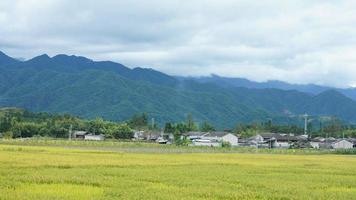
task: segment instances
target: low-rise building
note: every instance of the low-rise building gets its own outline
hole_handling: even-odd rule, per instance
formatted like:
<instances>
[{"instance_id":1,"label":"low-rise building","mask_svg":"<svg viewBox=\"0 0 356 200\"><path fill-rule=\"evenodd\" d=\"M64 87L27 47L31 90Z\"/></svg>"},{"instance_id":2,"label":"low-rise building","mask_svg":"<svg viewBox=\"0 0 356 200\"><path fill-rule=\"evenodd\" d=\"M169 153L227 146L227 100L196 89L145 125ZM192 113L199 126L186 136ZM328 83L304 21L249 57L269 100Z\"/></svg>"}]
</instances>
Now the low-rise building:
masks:
<instances>
[{"instance_id":1,"label":"low-rise building","mask_svg":"<svg viewBox=\"0 0 356 200\"><path fill-rule=\"evenodd\" d=\"M72 134L73 138L79 140L87 140L100 141L105 139L105 136L103 134L97 135L90 133L86 131L74 131Z\"/></svg>"},{"instance_id":2,"label":"low-rise building","mask_svg":"<svg viewBox=\"0 0 356 200\"><path fill-rule=\"evenodd\" d=\"M133 139L138 140L139 140L156 141L161 135L162 137L162 133L158 131L155 131L147 130L145 131L134 131L134 134Z\"/></svg>"},{"instance_id":3,"label":"low-rise building","mask_svg":"<svg viewBox=\"0 0 356 200\"><path fill-rule=\"evenodd\" d=\"M99 141L101 141L105 139L105 136L103 134L97 135L90 134L86 134L84 137L84 140Z\"/></svg>"},{"instance_id":4,"label":"low-rise building","mask_svg":"<svg viewBox=\"0 0 356 200\"><path fill-rule=\"evenodd\" d=\"M352 149L354 144L351 142L347 140L343 139L342 140L338 140L332 143L331 145L333 149Z\"/></svg>"},{"instance_id":5,"label":"low-rise building","mask_svg":"<svg viewBox=\"0 0 356 200\"><path fill-rule=\"evenodd\" d=\"M299 142L304 140L303 138L299 138L293 135L294 134L289 134L271 133L263 133L261 135L266 143L268 143L269 148L290 148L294 143Z\"/></svg>"},{"instance_id":6,"label":"low-rise building","mask_svg":"<svg viewBox=\"0 0 356 200\"><path fill-rule=\"evenodd\" d=\"M228 143L232 146L238 146L238 137L228 132L188 132L182 135L191 140L192 140L193 145L198 146L214 146L214 147L218 146L222 146L223 141L224 142Z\"/></svg>"},{"instance_id":7,"label":"low-rise building","mask_svg":"<svg viewBox=\"0 0 356 200\"><path fill-rule=\"evenodd\" d=\"M233 133L223 132L208 132L202 136L202 139L209 140L215 141L214 140L221 142L226 142L230 144L232 146L238 146L238 137L232 134Z\"/></svg>"},{"instance_id":8,"label":"low-rise building","mask_svg":"<svg viewBox=\"0 0 356 200\"><path fill-rule=\"evenodd\" d=\"M192 144L195 146L203 146L216 147L220 147L222 146L221 142L217 141L218 140L204 139L196 139L192 141Z\"/></svg>"},{"instance_id":9,"label":"low-rise building","mask_svg":"<svg viewBox=\"0 0 356 200\"><path fill-rule=\"evenodd\" d=\"M80 139L84 140L85 139L85 135L90 133L86 132L88 131L74 131L73 134L72 133L74 139Z\"/></svg>"}]
</instances>

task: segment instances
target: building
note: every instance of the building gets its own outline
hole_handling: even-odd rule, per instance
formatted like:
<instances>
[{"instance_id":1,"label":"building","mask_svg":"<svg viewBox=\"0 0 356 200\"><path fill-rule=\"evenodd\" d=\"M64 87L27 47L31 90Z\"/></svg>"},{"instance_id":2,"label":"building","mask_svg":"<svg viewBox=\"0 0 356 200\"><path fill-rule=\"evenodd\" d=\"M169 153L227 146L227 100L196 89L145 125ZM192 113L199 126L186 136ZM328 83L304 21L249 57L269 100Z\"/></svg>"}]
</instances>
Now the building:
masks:
<instances>
[{"instance_id":1,"label":"building","mask_svg":"<svg viewBox=\"0 0 356 200\"><path fill-rule=\"evenodd\" d=\"M303 141L304 139L300 137L297 137L292 134L288 134L272 133L264 133L259 135L264 138L263 139L264 142L267 143L269 148L288 148L292 147L293 144Z\"/></svg>"},{"instance_id":2,"label":"building","mask_svg":"<svg viewBox=\"0 0 356 200\"><path fill-rule=\"evenodd\" d=\"M207 134L207 132L193 131L189 131L191 132L184 133L183 136L191 140L201 139L203 136L203 135Z\"/></svg>"},{"instance_id":3,"label":"building","mask_svg":"<svg viewBox=\"0 0 356 200\"><path fill-rule=\"evenodd\" d=\"M148 130L150 131L134 131L134 135L133 139L138 140L139 140L156 141L161 135L162 137L162 133L157 131L152 131Z\"/></svg>"},{"instance_id":4,"label":"building","mask_svg":"<svg viewBox=\"0 0 356 200\"><path fill-rule=\"evenodd\" d=\"M72 133L74 139L81 140L87 140L100 141L105 139L105 136L101 134L102 135L95 135L86 131L74 131L73 134Z\"/></svg>"},{"instance_id":5,"label":"building","mask_svg":"<svg viewBox=\"0 0 356 200\"><path fill-rule=\"evenodd\" d=\"M352 149L353 147L353 143L348 141L344 139L340 140L339 140L332 143L331 145L333 149Z\"/></svg>"},{"instance_id":6,"label":"building","mask_svg":"<svg viewBox=\"0 0 356 200\"><path fill-rule=\"evenodd\" d=\"M89 133L86 131L74 131L73 134L73 138L76 139L80 139L84 140L85 139L85 135Z\"/></svg>"},{"instance_id":7,"label":"building","mask_svg":"<svg viewBox=\"0 0 356 200\"><path fill-rule=\"evenodd\" d=\"M87 134L85 135L84 136L84 140L99 141L101 141L105 139L105 136L101 134L99 135Z\"/></svg>"},{"instance_id":8,"label":"building","mask_svg":"<svg viewBox=\"0 0 356 200\"><path fill-rule=\"evenodd\" d=\"M228 143L232 145L230 146L238 146L238 137L230 133L226 132L188 132L183 135L193 141L193 145L198 146L212 146L216 147L217 146L221 146L223 142L227 142Z\"/></svg>"},{"instance_id":9,"label":"building","mask_svg":"<svg viewBox=\"0 0 356 200\"><path fill-rule=\"evenodd\" d=\"M196 139L192 141L194 147L195 146L202 146L217 147L221 147L221 142L217 141L218 140L202 139Z\"/></svg>"},{"instance_id":10,"label":"building","mask_svg":"<svg viewBox=\"0 0 356 200\"><path fill-rule=\"evenodd\" d=\"M310 143L311 147L317 149L324 147L325 145L322 144L325 143L326 139L322 137L316 137L314 138L310 141Z\"/></svg>"}]
</instances>

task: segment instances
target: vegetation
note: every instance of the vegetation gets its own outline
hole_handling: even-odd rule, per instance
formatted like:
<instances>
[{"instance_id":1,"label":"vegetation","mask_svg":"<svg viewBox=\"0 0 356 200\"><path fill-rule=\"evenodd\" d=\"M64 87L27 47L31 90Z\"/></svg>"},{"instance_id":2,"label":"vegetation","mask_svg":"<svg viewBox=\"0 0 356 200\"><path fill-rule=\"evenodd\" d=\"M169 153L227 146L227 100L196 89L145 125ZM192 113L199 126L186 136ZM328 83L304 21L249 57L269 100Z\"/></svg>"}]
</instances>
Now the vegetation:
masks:
<instances>
[{"instance_id":1,"label":"vegetation","mask_svg":"<svg viewBox=\"0 0 356 200\"><path fill-rule=\"evenodd\" d=\"M343 138L341 137L350 138L356 138L356 126L352 125L346 125L341 121L336 118L331 118L326 122L317 124L318 126L313 125L313 123L308 123L308 128L307 132L313 137L328 137ZM270 120L264 123L258 123L246 124L238 123L235 128L234 132L244 138L250 137L262 132L285 133L292 133L298 135L304 134L304 129L302 126L298 126L294 124L289 125L273 124Z\"/></svg>"},{"instance_id":2,"label":"vegetation","mask_svg":"<svg viewBox=\"0 0 356 200\"><path fill-rule=\"evenodd\" d=\"M229 87L229 83L223 87L213 83L200 83L193 79L180 79L149 69L136 68L130 69L120 64L111 62L95 62L87 58L61 55L50 58L46 54L24 62L23 63L12 59L0 54L0 106L11 106L25 108L35 112L68 113L85 118L94 119L98 116L110 121L123 121L128 119L134 114L143 112L155 119L155 123L163 127L165 122L179 123L187 119L187 113L191 113L199 124L205 121L209 122L217 129L231 128L238 122L242 123L263 122L272 117L274 122L299 124L303 121L297 116L306 112L310 114L335 116L347 122L356 122L356 103L350 99L335 91L327 91L315 96L305 93L294 91L286 91L274 89L251 89L239 87ZM288 118L289 114L285 113L292 113L296 116Z\"/></svg>"},{"instance_id":3,"label":"vegetation","mask_svg":"<svg viewBox=\"0 0 356 200\"><path fill-rule=\"evenodd\" d=\"M34 113L19 109L13 108L4 108L0 110L0 133L4 133L2 137L9 138L24 138L36 136L60 138L68 138L70 130L85 130L91 133L99 135L100 134L104 134L107 138L126 139L132 138L133 132L131 128L125 123L117 123L109 121L105 121L100 118L93 120L84 120L67 114L59 115L44 113Z\"/></svg>"},{"instance_id":4,"label":"vegetation","mask_svg":"<svg viewBox=\"0 0 356 200\"><path fill-rule=\"evenodd\" d=\"M177 154L127 153L89 149L85 150L75 147L71 149L58 147L5 145L0 146L0 200L34 199L39 200L56 199L60 200L115 199L355 199L356 191L356 178L355 174L356 158L352 156L330 155L286 155L264 154L209 154L205 153Z\"/></svg>"},{"instance_id":5,"label":"vegetation","mask_svg":"<svg viewBox=\"0 0 356 200\"><path fill-rule=\"evenodd\" d=\"M42 137L67 138L70 130L84 130L94 134L104 134L106 138L125 139L131 139L133 136L133 130L154 130L159 131L160 127L156 124L150 125L148 121L148 114L144 113L133 115L129 120L121 122L116 122L108 121L98 118L91 120L86 120L67 114L63 114L35 113L20 109L14 108L2 108L0 111L0 132L4 138L24 138L36 136ZM241 123L237 124L233 132L243 138L246 138L262 132L292 133L297 134L304 134L304 129L296 125L287 125L273 124L270 119L269 121L262 123L245 124ZM320 136L325 137L334 137L338 138L345 137L356 137L356 126L346 125L341 121L333 117L332 119L318 126L308 125L308 132L314 137ZM167 122L164 127L164 133L172 133L175 137L175 143L181 145L187 145L188 141L183 140L182 134L189 131L201 131L206 132L216 130L213 126L206 121L199 125L190 113L184 122L174 123Z\"/></svg>"}]
</instances>

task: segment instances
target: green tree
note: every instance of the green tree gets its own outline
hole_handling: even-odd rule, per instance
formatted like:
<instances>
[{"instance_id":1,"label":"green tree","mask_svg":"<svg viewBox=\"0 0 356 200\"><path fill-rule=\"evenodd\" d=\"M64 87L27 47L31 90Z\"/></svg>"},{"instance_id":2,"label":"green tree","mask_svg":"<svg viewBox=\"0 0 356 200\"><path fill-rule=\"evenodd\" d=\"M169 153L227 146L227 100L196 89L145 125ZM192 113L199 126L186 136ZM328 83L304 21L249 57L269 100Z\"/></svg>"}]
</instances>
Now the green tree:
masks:
<instances>
[{"instance_id":1,"label":"green tree","mask_svg":"<svg viewBox=\"0 0 356 200\"><path fill-rule=\"evenodd\" d=\"M131 139L133 136L133 130L126 124L119 124L113 128L112 132L112 136L116 139Z\"/></svg>"},{"instance_id":2,"label":"green tree","mask_svg":"<svg viewBox=\"0 0 356 200\"><path fill-rule=\"evenodd\" d=\"M132 118L128 121L128 125L132 128L135 129L144 130L142 129L147 129L148 127L148 118L147 113L144 113L140 114L136 114L132 116Z\"/></svg>"},{"instance_id":3,"label":"green tree","mask_svg":"<svg viewBox=\"0 0 356 200\"><path fill-rule=\"evenodd\" d=\"M194 121L193 117L191 113L189 113L187 117L187 123L186 121L187 130L190 131L194 131L198 130L197 126Z\"/></svg>"},{"instance_id":4,"label":"green tree","mask_svg":"<svg viewBox=\"0 0 356 200\"><path fill-rule=\"evenodd\" d=\"M215 131L215 129L212 125L205 121L204 121L202 125L200 130L203 132Z\"/></svg>"},{"instance_id":5,"label":"green tree","mask_svg":"<svg viewBox=\"0 0 356 200\"><path fill-rule=\"evenodd\" d=\"M173 124L169 122L170 123L166 123L164 128L164 132L167 133L174 133L176 129L175 128Z\"/></svg>"}]
</instances>

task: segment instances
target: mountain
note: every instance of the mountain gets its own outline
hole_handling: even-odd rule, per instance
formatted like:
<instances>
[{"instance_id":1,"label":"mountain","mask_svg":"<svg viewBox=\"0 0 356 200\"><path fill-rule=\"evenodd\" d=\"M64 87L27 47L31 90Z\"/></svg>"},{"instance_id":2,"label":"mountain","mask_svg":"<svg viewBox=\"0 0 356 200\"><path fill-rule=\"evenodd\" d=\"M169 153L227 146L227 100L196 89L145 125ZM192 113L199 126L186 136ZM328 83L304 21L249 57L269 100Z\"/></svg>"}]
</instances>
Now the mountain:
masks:
<instances>
[{"instance_id":1,"label":"mountain","mask_svg":"<svg viewBox=\"0 0 356 200\"><path fill-rule=\"evenodd\" d=\"M348 122L356 122L356 103L336 90L325 90L318 94L277 88L253 87L229 83L222 83L221 80L230 81L220 77L215 77L218 81L209 81L193 78L173 77L155 70L147 68L137 68L131 69L121 64L109 61L96 61L83 57L77 56L59 55L52 57L45 54L26 61L6 62L0 65L0 106L7 106L24 108L34 111L42 111L74 114L86 118L102 117L113 120L126 120L136 113L146 112L160 124L170 121L176 123L184 120L190 112L198 122L207 121L212 123L219 128L232 128L238 122L244 122L265 121L273 117L274 122L287 123L291 120L299 121L299 115L306 113L313 115L325 115L338 117ZM249 80L240 80L247 84Z\"/></svg>"},{"instance_id":2,"label":"mountain","mask_svg":"<svg viewBox=\"0 0 356 200\"><path fill-rule=\"evenodd\" d=\"M285 90L296 90L302 92L310 93L313 94L317 94L324 91L332 89L333 88L311 84L290 84L285 82L273 80L268 81L264 82L259 82L251 81L247 79L243 78L233 78L223 77L213 74L211 76L203 77L190 77L189 79L197 81L203 83L214 83L224 87L242 87L258 89L264 89L271 88Z\"/></svg>"},{"instance_id":3,"label":"mountain","mask_svg":"<svg viewBox=\"0 0 356 200\"><path fill-rule=\"evenodd\" d=\"M0 65L4 65L9 64L16 63L19 62L15 59L8 56L4 53L0 51Z\"/></svg>"},{"instance_id":4,"label":"mountain","mask_svg":"<svg viewBox=\"0 0 356 200\"><path fill-rule=\"evenodd\" d=\"M264 82L257 82L242 78L233 78L223 77L213 74L211 76L203 77L187 77L189 78L180 77L181 80L184 79L194 80L201 83L213 83L219 85L223 87L242 87L258 89L264 89L271 88L285 90L296 90L302 92L314 94L318 94L324 92L328 90L335 90L348 97L356 101L356 88L335 88L324 86L317 85L313 84L292 84L280 81L271 80Z\"/></svg>"}]
</instances>

